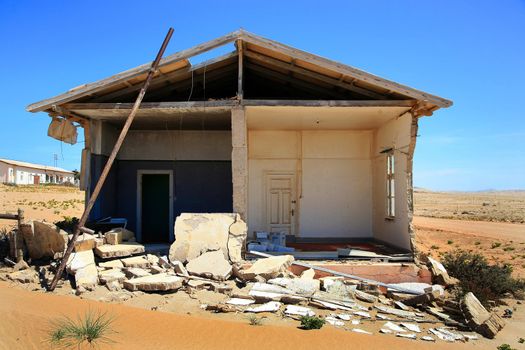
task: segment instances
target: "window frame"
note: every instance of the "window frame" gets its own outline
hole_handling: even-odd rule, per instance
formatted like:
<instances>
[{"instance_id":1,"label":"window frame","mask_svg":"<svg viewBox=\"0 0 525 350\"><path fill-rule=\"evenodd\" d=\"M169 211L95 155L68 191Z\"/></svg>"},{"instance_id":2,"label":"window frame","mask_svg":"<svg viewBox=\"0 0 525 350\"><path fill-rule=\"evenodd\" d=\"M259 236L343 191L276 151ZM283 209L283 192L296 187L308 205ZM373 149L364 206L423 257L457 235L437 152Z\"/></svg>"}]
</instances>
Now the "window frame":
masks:
<instances>
[{"instance_id":1,"label":"window frame","mask_svg":"<svg viewBox=\"0 0 525 350\"><path fill-rule=\"evenodd\" d=\"M395 191L395 158L393 149L386 154L386 179L385 183L386 187L386 197L385 209L386 213L385 219L390 220L394 220L396 216L395 200L396 196Z\"/></svg>"}]
</instances>

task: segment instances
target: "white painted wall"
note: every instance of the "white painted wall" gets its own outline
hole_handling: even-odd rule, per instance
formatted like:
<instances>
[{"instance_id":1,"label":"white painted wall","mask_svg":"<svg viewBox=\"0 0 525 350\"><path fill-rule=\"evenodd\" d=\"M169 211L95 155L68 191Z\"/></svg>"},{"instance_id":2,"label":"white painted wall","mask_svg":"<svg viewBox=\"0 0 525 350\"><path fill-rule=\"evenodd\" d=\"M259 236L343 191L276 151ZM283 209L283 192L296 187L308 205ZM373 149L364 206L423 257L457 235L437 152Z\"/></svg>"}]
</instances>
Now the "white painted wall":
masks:
<instances>
[{"instance_id":1,"label":"white painted wall","mask_svg":"<svg viewBox=\"0 0 525 350\"><path fill-rule=\"evenodd\" d=\"M295 172L297 176L298 218L296 233L299 237L344 237L353 238L372 237L372 226L371 167L370 152L372 137L372 131L333 130L274 131L270 130L250 130L248 135L249 173L248 211L249 231L266 230L265 195L265 172Z\"/></svg>"},{"instance_id":2,"label":"white painted wall","mask_svg":"<svg viewBox=\"0 0 525 350\"><path fill-rule=\"evenodd\" d=\"M30 185L34 184L36 175L40 177L39 184L50 183L57 183L61 184L67 182L74 183L74 176L71 174L47 170L36 169L8 164L0 162L0 183L13 183L19 185Z\"/></svg>"},{"instance_id":3,"label":"white painted wall","mask_svg":"<svg viewBox=\"0 0 525 350\"><path fill-rule=\"evenodd\" d=\"M373 229L375 238L386 242L398 247L406 249L411 249L410 242L407 199L407 158L406 154L410 141L411 117L410 113L405 115L397 119L392 120L376 130L374 134L373 159L373 200L374 204L373 215ZM394 166L395 172L395 218L392 220L386 219L386 154L380 154L381 151L389 148L394 148L394 152L395 162Z\"/></svg>"}]
</instances>

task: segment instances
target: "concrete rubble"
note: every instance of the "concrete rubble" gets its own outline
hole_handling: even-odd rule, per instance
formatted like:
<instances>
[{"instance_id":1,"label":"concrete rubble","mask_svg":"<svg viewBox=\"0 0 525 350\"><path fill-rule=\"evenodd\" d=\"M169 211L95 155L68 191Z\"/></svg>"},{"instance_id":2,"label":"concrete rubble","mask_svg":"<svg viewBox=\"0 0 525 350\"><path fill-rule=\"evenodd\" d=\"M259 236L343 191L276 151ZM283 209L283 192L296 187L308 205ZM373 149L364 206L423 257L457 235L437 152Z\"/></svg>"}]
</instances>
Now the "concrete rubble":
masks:
<instances>
[{"instance_id":1,"label":"concrete rubble","mask_svg":"<svg viewBox=\"0 0 525 350\"><path fill-rule=\"evenodd\" d=\"M45 222L35 221L30 221L27 223L20 225L20 232L21 232L28 251L29 257L32 259L53 258L57 258L61 257L66 247L68 240L68 234L54 225Z\"/></svg>"},{"instance_id":2,"label":"concrete rubble","mask_svg":"<svg viewBox=\"0 0 525 350\"><path fill-rule=\"evenodd\" d=\"M429 267L437 284L413 283L401 283L394 285L417 291L418 295L401 293L390 288L386 291L373 284L339 276L316 276L316 269L308 268L296 275L290 270L295 258L291 255L279 255L253 260L243 260L247 229L246 225L237 214L182 214L175 223L176 242L171 245L168 256L146 254L144 246L135 242L135 233L124 229L114 229L103 235L82 235L67 263L66 270L72 278L78 294L93 290L101 285L106 294L101 300L119 303L144 293L186 293L193 298L197 295L207 295L209 299L199 300L202 308L211 312L265 313L297 320L304 316L315 316L323 318L329 326L365 334L374 334L366 327L377 322L381 324L379 332L387 336L432 342L436 341L455 342L476 340L476 336L462 332L468 328L488 338L493 338L504 325L502 318L486 310L472 293L467 294L460 303L453 301L446 287L455 283L440 263L429 259ZM33 252L34 256L55 256L63 253L67 237L54 227L35 223L25 228L33 237ZM39 273L22 261L8 276L9 280L21 283L39 283ZM41 238L43 231L54 238Z\"/></svg>"}]
</instances>

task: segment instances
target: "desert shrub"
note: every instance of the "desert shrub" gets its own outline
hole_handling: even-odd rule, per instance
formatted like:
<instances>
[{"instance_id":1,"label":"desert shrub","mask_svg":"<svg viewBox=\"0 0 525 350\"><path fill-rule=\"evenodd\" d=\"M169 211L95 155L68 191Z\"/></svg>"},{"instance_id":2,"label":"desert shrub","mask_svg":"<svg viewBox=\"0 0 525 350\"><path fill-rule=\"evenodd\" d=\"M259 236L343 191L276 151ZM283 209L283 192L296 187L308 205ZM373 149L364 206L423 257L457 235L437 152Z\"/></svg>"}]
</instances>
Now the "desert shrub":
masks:
<instances>
[{"instance_id":1,"label":"desert shrub","mask_svg":"<svg viewBox=\"0 0 525 350\"><path fill-rule=\"evenodd\" d=\"M478 253L467 252L460 250L444 254L442 262L450 275L456 278L460 281L455 290L458 298L460 298L468 292L473 292L483 305L487 307L490 300L498 301L507 293L511 293L517 295L525 289L525 280L514 279L511 275L512 273L512 266L506 264L500 265L501 264L490 265L484 256Z\"/></svg>"},{"instance_id":2,"label":"desert shrub","mask_svg":"<svg viewBox=\"0 0 525 350\"><path fill-rule=\"evenodd\" d=\"M255 315L250 315L248 318L249 324L253 326L257 326L262 325L262 318L260 318Z\"/></svg>"},{"instance_id":3,"label":"desert shrub","mask_svg":"<svg viewBox=\"0 0 525 350\"><path fill-rule=\"evenodd\" d=\"M325 324L325 320L321 318L314 316L303 316L300 318L301 326L302 328L308 330L316 329L320 329Z\"/></svg>"},{"instance_id":4,"label":"desert shrub","mask_svg":"<svg viewBox=\"0 0 525 350\"><path fill-rule=\"evenodd\" d=\"M53 348L64 349L79 348L86 346L93 348L97 347L104 343L110 343L114 342L108 336L114 333L112 326L114 318L109 316L105 313L96 313L89 311L83 316L79 316L76 320L67 317L63 317L57 320L51 322L51 326L48 332L48 341Z\"/></svg>"},{"instance_id":5,"label":"desert shrub","mask_svg":"<svg viewBox=\"0 0 525 350\"><path fill-rule=\"evenodd\" d=\"M513 348L508 344L502 344L497 347L497 350L515 350L517 349Z\"/></svg>"},{"instance_id":6,"label":"desert shrub","mask_svg":"<svg viewBox=\"0 0 525 350\"><path fill-rule=\"evenodd\" d=\"M79 218L75 217L63 216L64 220L55 222L54 224L61 229L62 229L70 233L72 233L75 228L78 224L79 222Z\"/></svg>"},{"instance_id":7,"label":"desert shrub","mask_svg":"<svg viewBox=\"0 0 525 350\"><path fill-rule=\"evenodd\" d=\"M499 242L496 242L492 243L491 247L492 249L497 248L501 246L501 243Z\"/></svg>"}]
</instances>

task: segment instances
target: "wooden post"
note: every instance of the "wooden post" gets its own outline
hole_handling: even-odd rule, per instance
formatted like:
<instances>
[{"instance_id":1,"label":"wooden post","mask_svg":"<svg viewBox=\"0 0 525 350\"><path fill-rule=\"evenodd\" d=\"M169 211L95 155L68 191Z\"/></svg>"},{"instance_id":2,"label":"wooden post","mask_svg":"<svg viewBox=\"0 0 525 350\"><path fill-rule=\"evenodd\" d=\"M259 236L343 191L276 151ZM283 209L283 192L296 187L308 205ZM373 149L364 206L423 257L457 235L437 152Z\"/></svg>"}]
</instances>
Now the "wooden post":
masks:
<instances>
[{"instance_id":1,"label":"wooden post","mask_svg":"<svg viewBox=\"0 0 525 350\"><path fill-rule=\"evenodd\" d=\"M157 69L164 52L173 33L173 28L170 28L155 59L152 64L144 84L124 125L113 149L106 163L99 179L82 215L70 241L57 271L47 291L53 291L62 275L69 257L71 254L75 244L75 242L86 222L105 181L111 169L113 163L118 153L143 99L147 89Z\"/></svg>"},{"instance_id":2,"label":"wooden post","mask_svg":"<svg viewBox=\"0 0 525 350\"><path fill-rule=\"evenodd\" d=\"M239 100L242 101L243 97L243 71L244 61L243 63L244 57L243 58L244 54L243 44L242 40L238 39L236 43L237 44L238 58L238 84L237 95Z\"/></svg>"}]
</instances>

